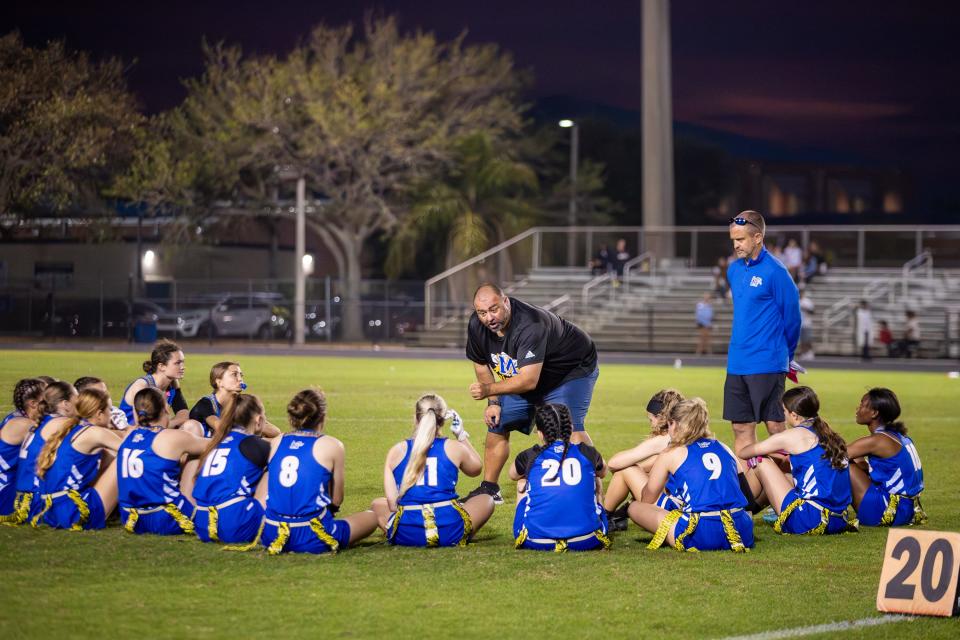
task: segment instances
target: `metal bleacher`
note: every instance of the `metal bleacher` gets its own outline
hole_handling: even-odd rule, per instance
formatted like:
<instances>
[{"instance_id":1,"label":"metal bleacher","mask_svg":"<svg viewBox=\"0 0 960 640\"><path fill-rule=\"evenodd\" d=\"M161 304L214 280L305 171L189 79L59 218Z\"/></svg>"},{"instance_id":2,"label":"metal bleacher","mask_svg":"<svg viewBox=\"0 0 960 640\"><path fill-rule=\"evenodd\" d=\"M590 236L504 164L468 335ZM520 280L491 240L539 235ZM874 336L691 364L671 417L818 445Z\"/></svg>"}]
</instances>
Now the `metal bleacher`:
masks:
<instances>
[{"instance_id":1,"label":"metal bleacher","mask_svg":"<svg viewBox=\"0 0 960 640\"><path fill-rule=\"evenodd\" d=\"M671 353L693 353L698 340L693 309L704 293L713 289L713 276L709 268L687 268L682 261L660 261L654 270L651 256L641 256L620 283L610 276L594 277L587 268L537 267L505 284L506 292L525 301L554 310L589 332L601 350ZM896 339L902 336L905 310L916 310L920 321L922 341L917 355L927 357L958 357L957 337L960 326L960 270L934 270L930 256L921 255L900 268L836 268L820 275L805 287L816 308L812 316L815 353L853 356L856 352L854 334L855 308L861 299L870 301L874 322L887 319ZM466 313L460 313L431 329L413 333L410 341L419 346L462 347L465 341ZM725 353L729 337L733 311L729 301L714 298L713 353Z\"/></svg>"}]
</instances>

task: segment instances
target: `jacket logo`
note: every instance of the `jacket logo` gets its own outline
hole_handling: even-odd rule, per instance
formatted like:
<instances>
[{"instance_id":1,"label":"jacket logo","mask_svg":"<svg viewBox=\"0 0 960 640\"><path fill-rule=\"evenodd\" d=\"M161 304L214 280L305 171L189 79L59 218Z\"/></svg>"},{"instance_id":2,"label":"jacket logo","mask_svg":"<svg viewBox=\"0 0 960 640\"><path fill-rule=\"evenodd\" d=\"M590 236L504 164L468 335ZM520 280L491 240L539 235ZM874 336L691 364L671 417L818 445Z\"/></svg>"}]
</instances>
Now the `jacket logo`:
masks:
<instances>
[{"instance_id":1,"label":"jacket logo","mask_svg":"<svg viewBox=\"0 0 960 640\"><path fill-rule=\"evenodd\" d=\"M753 276L751 280L750 285L752 287L758 287L762 285L763 281L761 277L759 276Z\"/></svg>"}]
</instances>

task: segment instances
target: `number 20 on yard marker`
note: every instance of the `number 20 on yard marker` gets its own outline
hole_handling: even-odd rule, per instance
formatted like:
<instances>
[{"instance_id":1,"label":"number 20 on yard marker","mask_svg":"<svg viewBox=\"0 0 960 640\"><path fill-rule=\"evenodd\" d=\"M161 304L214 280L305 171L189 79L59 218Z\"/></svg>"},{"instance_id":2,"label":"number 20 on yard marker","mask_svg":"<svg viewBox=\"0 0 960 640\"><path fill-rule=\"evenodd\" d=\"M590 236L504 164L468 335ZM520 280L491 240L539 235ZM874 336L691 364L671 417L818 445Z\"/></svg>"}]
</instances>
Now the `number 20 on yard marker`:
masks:
<instances>
[{"instance_id":1,"label":"number 20 on yard marker","mask_svg":"<svg viewBox=\"0 0 960 640\"><path fill-rule=\"evenodd\" d=\"M952 616L958 611L957 593L960 576L960 533L913 530L896 528L889 530L877 597L877 607L879 611L921 615Z\"/></svg>"}]
</instances>

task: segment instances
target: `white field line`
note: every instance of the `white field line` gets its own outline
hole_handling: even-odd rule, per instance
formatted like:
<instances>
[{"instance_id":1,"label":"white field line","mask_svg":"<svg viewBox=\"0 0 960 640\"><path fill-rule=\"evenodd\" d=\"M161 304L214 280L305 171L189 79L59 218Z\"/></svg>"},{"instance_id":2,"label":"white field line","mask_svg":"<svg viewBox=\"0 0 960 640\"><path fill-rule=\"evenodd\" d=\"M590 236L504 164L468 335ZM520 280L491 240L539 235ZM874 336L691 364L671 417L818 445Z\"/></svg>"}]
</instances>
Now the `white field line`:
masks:
<instances>
[{"instance_id":1,"label":"white field line","mask_svg":"<svg viewBox=\"0 0 960 640\"><path fill-rule=\"evenodd\" d=\"M860 628L869 627L891 623L914 620L914 617L901 615L886 615L888 616L864 618L852 621L846 621L817 625L769 631L746 635L730 636L723 640L775 640L783 638L795 638L810 635L834 632L847 631Z\"/></svg>"}]
</instances>

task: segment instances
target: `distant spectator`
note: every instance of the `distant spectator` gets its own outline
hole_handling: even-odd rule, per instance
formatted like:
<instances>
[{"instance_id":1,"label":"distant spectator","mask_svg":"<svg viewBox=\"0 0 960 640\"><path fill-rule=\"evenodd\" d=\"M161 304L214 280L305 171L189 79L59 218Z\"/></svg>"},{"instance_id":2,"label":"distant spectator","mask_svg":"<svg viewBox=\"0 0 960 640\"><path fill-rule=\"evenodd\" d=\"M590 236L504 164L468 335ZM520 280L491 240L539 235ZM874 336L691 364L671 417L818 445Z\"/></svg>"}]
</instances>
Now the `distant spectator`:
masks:
<instances>
[{"instance_id":1,"label":"distant spectator","mask_svg":"<svg viewBox=\"0 0 960 640\"><path fill-rule=\"evenodd\" d=\"M591 270L593 275L597 276L605 274L610 270L612 262L610 252L607 244L601 244L597 252L591 262Z\"/></svg>"},{"instance_id":2,"label":"distant spectator","mask_svg":"<svg viewBox=\"0 0 960 640\"><path fill-rule=\"evenodd\" d=\"M709 291L703 294L703 299L696 304L695 316L699 334L699 339L696 351L696 355L707 354L712 354L712 347L711 340L714 312L712 304L712 295Z\"/></svg>"},{"instance_id":3,"label":"distant spectator","mask_svg":"<svg viewBox=\"0 0 960 640\"><path fill-rule=\"evenodd\" d=\"M905 312L906 318L903 338L900 342L899 349L899 354L904 357L913 358L920 346L921 336L919 321L915 312L909 310Z\"/></svg>"},{"instance_id":4,"label":"distant spectator","mask_svg":"<svg viewBox=\"0 0 960 640\"><path fill-rule=\"evenodd\" d=\"M780 240L773 240L771 245L769 249L769 253L782 263L784 259L783 249L780 245Z\"/></svg>"},{"instance_id":5,"label":"distant spectator","mask_svg":"<svg viewBox=\"0 0 960 640\"><path fill-rule=\"evenodd\" d=\"M616 278L615 282L618 283L622 278L626 262L630 260L631 256L627 248L627 244L624 238L617 239L616 248L612 262L616 274Z\"/></svg>"},{"instance_id":6,"label":"distant spectator","mask_svg":"<svg viewBox=\"0 0 960 640\"><path fill-rule=\"evenodd\" d=\"M809 245L805 253L801 276L803 281L808 283L812 282L814 278L826 271L827 265L817 243L813 240Z\"/></svg>"},{"instance_id":7,"label":"distant spectator","mask_svg":"<svg viewBox=\"0 0 960 640\"><path fill-rule=\"evenodd\" d=\"M726 300L729 296L730 287L727 278L728 259L722 255L717 261L717 263L712 269L714 289L714 294L722 301Z\"/></svg>"},{"instance_id":8,"label":"distant spectator","mask_svg":"<svg viewBox=\"0 0 960 640\"><path fill-rule=\"evenodd\" d=\"M787 243L786 247L783 252L783 261L795 282L799 282L801 269L803 265L803 251L795 238L790 238Z\"/></svg>"},{"instance_id":9,"label":"distant spectator","mask_svg":"<svg viewBox=\"0 0 960 640\"><path fill-rule=\"evenodd\" d=\"M815 311L815 304L808 294L805 290L800 292L799 302L801 314L801 327L799 352L798 359L802 359L807 360L814 359L815 355L813 347L813 315Z\"/></svg>"},{"instance_id":10,"label":"distant spectator","mask_svg":"<svg viewBox=\"0 0 960 640\"><path fill-rule=\"evenodd\" d=\"M873 324L872 315L869 304L866 300L861 300L856 312L855 324L856 328L856 344L864 360L870 360L870 346L873 336Z\"/></svg>"},{"instance_id":11,"label":"distant spectator","mask_svg":"<svg viewBox=\"0 0 960 640\"><path fill-rule=\"evenodd\" d=\"M881 320L878 324L879 327L877 339L886 349L888 356L892 357L895 355L896 347L894 343L892 331L890 329L887 321Z\"/></svg>"}]
</instances>

